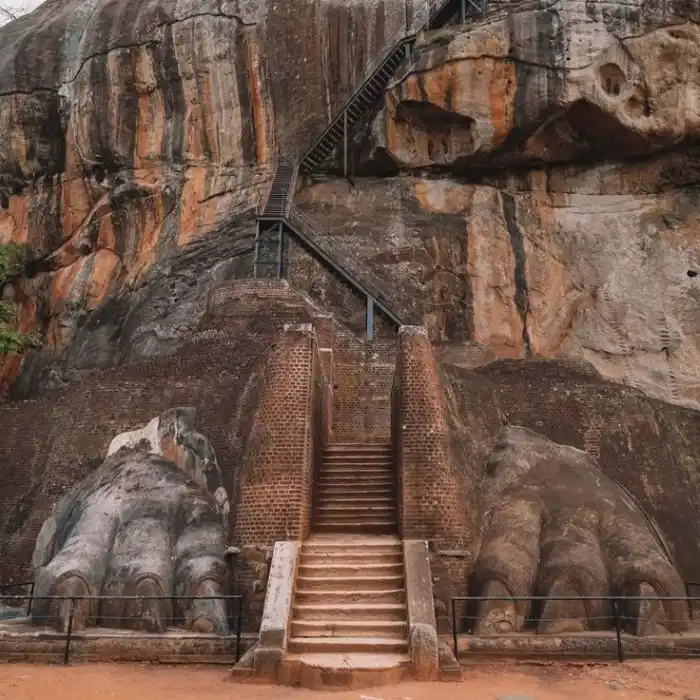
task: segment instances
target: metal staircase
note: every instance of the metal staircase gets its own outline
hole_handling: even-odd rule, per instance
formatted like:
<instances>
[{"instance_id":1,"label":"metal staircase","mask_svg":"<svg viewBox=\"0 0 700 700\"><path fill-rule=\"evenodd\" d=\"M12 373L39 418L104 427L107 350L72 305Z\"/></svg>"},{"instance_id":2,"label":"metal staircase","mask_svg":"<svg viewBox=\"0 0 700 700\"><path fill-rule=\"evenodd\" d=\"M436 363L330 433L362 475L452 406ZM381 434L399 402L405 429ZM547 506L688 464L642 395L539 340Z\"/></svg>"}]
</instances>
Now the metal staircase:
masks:
<instances>
[{"instance_id":1,"label":"metal staircase","mask_svg":"<svg viewBox=\"0 0 700 700\"><path fill-rule=\"evenodd\" d=\"M340 261L322 248L317 239L325 236L311 220L296 209L292 202L298 172L312 173L327 159L343 139L344 145L344 161L347 165L347 145L350 132L380 99L393 75L403 62L409 59L419 33L426 30L443 27L456 19L460 23L465 23L469 17L486 15L486 0L427 0L420 16L423 20L418 29L407 35L402 28L387 40L385 50L369 64L359 85L319 136L295 164L280 158L277 162L267 200L257 219L254 261L254 277L284 277L290 236L330 272L339 278L366 302L366 334L369 339L373 337L375 309L379 311L394 325L399 326L404 323L390 307L386 295L379 292L377 286L350 272L347 261Z\"/></svg>"},{"instance_id":2,"label":"metal staircase","mask_svg":"<svg viewBox=\"0 0 700 700\"><path fill-rule=\"evenodd\" d=\"M462 24L469 18L485 15L487 6L486 0L427 0L421 15L423 22L413 33L406 34L404 29L397 30L387 41L385 50L365 68L361 82L341 109L300 159L299 167L304 172L312 172L322 164L332 153L341 140L346 140L352 129L381 97L395 72L402 63L410 57L419 32L443 27L457 16ZM347 161L346 153L343 161Z\"/></svg>"}]
</instances>

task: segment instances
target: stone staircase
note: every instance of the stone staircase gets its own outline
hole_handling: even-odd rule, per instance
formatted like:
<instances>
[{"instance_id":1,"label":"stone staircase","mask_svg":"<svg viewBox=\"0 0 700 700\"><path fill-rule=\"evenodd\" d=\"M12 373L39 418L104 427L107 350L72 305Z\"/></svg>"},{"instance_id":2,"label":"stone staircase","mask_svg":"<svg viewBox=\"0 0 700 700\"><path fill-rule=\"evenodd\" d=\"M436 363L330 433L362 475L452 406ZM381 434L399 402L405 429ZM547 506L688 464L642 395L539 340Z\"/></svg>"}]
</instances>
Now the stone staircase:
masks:
<instances>
[{"instance_id":1,"label":"stone staircase","mask_svg":"<svg viewBox=\"0 0 700 700\"><path fill-rule=\"evenodd\" d=\"M322 464L319 471L315 494L314 515L312 527L315 533L394 534L398 532L395 471L392 445L385 443L337 443L328 445L324 450Z\"/></svg>"},{"instance_id":2,"label":"stone staircase","mask_svg":"<svg viewBox=\"0 0 700 700\"><path fill-rule=\"evenodd\" d=\"M325 450L316 488L314 516L312 522L313 535L303 543L297 569L288 650L289 662L296 657L309 676L313 668L325 686L335 684L350 687L359 682L398 682L409 672L408 631L403 545L397 534L396 486L392 450L389 444L331 444Z\"/></svg>"},{"instance_id":3,"label":"stone staircase","mask_svg":"<svg viewBox=\"0 0 700 700\"><path fill-rule=\"evenodd\" d=\"M298 567L289 646L289 651L293 653L336 652L407 653L407 614L403 566L403 548L399 538L390 536L315 536L303 543Z\"/></svg>"}]
</instances>

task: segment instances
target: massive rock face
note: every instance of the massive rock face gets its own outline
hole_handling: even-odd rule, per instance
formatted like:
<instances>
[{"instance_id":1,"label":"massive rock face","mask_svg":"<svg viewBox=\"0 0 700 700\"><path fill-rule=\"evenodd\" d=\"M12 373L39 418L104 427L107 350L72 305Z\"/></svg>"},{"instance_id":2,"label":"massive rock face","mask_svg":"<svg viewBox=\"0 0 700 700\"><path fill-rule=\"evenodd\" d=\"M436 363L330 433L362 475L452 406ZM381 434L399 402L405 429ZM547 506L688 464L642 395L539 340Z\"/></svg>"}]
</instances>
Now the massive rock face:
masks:
<instances>
[{"instance_id":1,"label":"massive rock face","mask_svg":"<svg viewBox=\"0 0 700 700\"><path fill-rule=\"evenodd\" d=\"M689 0L662 4L560 2L491 3L492 17L473 26L448 28L421 36L412 60L400 69L377 118L355 139L351 172L385 174L382 180L306 182L300 198L330 232L323 242L394 287L397 305L409 307L437 340L478 342L492 357L584 356L605 376L637 386L656 397L697 406L700 360L694 339L698 329L696 266L699 252L696 233L698 154L692 143L698 128L698 6ZM158 1L117 3L104 0L52 0L31 15L0 30L0 239L29 242L32 260L26 276L4 291L20 304L20 327L45 333L45 351L31 355L15 388L17 395L70 378L76 370L174 351L202 315L205 291L218 280L249 274L253 215L277 149L291 157L315 136L389 34L413 23L416 12L402 2L343 5L317 0L275 3ZM295 280L329 302L328 282L305 272ZM6 360L0 372L6 383L18 374L19 360Z\"/></svg>"},{"instance_id":2,"label":"massive rock face","mask_svg":"<svg viewBox=\"0 0 700 700\"><path fill-rule=\"evenodd\" d=\"M351 7L292 0L275 4L236 2L65 0L48 2L32 14L0 29L0 241L27 242L33 258L26 277L4 292L20 304L20 328L36 328L46 335L46 358L63 354L63 362L45 373L60 381L65 370L172 351L182 333L193 327L202 314L207 289L220 278L241 276L249 270L252 233L251 220L277 148L289 153L311 139L356 80L361 67L383 44L384 37L405 24L407 8L403 2ZM18 360L9 360L1 371L6 380L17 374Z\"/></svg>"}]
</instances>

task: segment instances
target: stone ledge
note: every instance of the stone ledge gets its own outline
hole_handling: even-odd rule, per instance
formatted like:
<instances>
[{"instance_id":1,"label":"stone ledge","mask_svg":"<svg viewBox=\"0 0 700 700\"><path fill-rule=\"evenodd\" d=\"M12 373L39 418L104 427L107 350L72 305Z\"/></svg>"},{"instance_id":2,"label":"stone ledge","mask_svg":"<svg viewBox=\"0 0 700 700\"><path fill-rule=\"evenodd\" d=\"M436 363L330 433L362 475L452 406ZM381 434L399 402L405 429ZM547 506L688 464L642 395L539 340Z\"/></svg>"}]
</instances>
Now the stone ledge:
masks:
<instances>
[{"instance_id":1,"label":"stone ledge","mask_svg":"<svg viewBox=\"0 0 700 700\"><path fill-rule=\"evenodd\" d=\"M234 664L236 653L236 638L231 636L223 638L214 635L190 633L177 629L170 630L164 634L146 634L139 631L93 628L72 634L70 645L69 661L189 663ZM58 662L63 660L66 646L66 636L49 628L35 627L20 620L14 620L10 623L0 626L0 661L35 662ZM242 635L240 645L241 656L256 641L252 635Z\"/></svg>"},{"instance_id":2,"label":"stone ledge","mask_svg":"<svg viewBox=\"0 0 700 700\"><path fill-rule=\"evenodd\" d=\"M588 632L565 635L548 636L531 634L482 636L458 635L458 656L460 663L479 657L494 656L512 658L560 659L574 656L595 659L617 659L618 650L615 631L608 632ZM627 634L622 634L622 646L625 659L676 657L700 658L700 632L694 631L689 633L639 637ZM446 644L453 645L452 639L446 635L440 638Z\"/></svg>"}]
</instances>

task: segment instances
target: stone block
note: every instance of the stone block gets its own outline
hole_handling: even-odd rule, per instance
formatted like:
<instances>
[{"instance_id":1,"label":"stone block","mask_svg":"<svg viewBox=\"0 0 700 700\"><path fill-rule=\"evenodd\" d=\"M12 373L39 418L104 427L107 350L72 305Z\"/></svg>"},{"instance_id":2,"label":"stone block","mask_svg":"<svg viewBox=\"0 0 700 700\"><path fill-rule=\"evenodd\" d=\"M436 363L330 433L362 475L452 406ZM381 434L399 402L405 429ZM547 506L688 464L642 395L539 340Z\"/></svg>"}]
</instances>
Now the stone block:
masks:
<instances>
[{"instance_id":1,"label":"stone block","mask_svg":"<svg viewBox=\"0 0 700 700\"><path fill-rule=\"evenodd\" d=\"M285 652L279 648L258 647L255 652L253 668L253 676L256 680L277 683L279 669Z\"/></svg>"},{"instance_id":2,"label":"stone block","mask_svg":"<svg viewBox=\"0 0 700 700\"><path fill-rule=\"evenodd\" d=\"M295 576L299 549L299 543L291 541L282 541L275 544L272 561L270 568L260 633L259 643L262 648L286 650L288 629L290 623Z\"/></svg>"}]
</instances>

